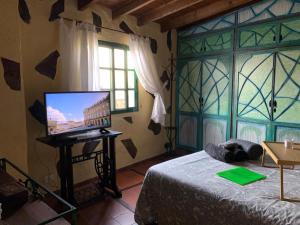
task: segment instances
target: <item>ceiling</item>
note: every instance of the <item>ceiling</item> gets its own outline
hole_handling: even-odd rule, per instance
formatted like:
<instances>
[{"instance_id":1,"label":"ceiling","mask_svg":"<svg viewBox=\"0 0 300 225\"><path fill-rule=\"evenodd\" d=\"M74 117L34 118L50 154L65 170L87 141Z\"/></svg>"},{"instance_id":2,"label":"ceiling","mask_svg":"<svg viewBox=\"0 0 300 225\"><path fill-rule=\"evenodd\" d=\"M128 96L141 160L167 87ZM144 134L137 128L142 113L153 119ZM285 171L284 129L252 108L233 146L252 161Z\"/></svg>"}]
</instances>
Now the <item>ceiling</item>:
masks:
<instances>
[{"instance_id":1,"label":"ceiling","mask_svg":"<svg viewBox=\"0 0 300 225\"><path fill-rule=\"evenodd\" d=\"M124 15L130 14L136 17L138 25L142 26L150 22L160 23L162 32L180 28L218 16L218 15L232 11L244 6L259 1L257 0L78 0L78 7L81 11L83 9L93 2L109 8L112 10L112 19L114 19Z\"/></svg>"}]
</instances>

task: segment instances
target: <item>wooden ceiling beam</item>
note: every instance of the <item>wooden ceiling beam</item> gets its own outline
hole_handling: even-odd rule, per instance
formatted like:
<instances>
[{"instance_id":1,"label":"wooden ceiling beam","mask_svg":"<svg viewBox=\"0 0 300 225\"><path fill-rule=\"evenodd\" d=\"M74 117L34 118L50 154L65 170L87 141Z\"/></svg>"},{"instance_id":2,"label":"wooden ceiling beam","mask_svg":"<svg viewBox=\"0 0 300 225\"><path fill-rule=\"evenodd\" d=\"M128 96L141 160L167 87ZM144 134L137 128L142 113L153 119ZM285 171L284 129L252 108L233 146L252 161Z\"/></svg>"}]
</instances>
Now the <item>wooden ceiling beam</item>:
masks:
<instances>
[{"instance_id":1,"label":"wooden ceiling beam","mask_svg":"<svg viewBox=\"0 0 300 225\"><path fill-rule=\"evenodd\" d=\"M147 23L148 22L153 22L168 16L182 10L187 8L204 1L204 0L175 0L171 1L161 5L160 7L155 8L148 13L143 15L138 18L138 25L141 26Z\"/></svg>"},{"instance_id":2,"label":"wooden ceiling beam","mask_svg":"<svg viewBox=\"0 0 300 225\"><path fill-rule=\"evenodd\" d=\"M77 4L78 10L83 10L89 6L87 5L91 5L89 4L99 1L97 0L77 0Z\"/></svg>"},{"instance_id":3,"label":"wooden ceiling beam","mask_svg":"<svg viewBox=\"0 0 300 225\"><path fill-rule=\"evenodd\" d=\"M131 13L146 6L147 5L155 1L156 0L133 0L128 3L120 5L118 8L112 10L112 18L114 19L122 15L126 15Z\"/></svg>"},{"instance_id":4,"label":"wooden ceiling beam","mask_svg":"<svg viewBox=\"0 0 300 225\"><path fill-rule=\"evenodd\" d=\"M161 25L161 31L164 32L169 30L178 28L183 27L187 25L202 21L227 12L232 11L244 6L259 1L257 0L217 0L197 9L178 16L175 19L171 17L167 20L162 22Z\"/></svg>"}]
</instances>

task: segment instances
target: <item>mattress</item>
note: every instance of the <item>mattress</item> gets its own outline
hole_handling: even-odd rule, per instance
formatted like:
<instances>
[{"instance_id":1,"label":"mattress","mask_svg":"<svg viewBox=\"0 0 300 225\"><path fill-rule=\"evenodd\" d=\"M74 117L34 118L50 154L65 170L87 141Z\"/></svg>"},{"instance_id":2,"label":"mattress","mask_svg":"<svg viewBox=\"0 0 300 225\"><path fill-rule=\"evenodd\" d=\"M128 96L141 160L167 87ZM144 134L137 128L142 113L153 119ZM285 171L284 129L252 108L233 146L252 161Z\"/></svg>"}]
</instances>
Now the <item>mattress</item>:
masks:
<instances>
[{"instance_id":1,"label":"mattress","mask_svg":"<svg viewBox=\"0 0 300 225\"><path fill-rule=\"evenodd\" d=\"M136 206L135 217L136 222L140 225L146 225L156 223L159 225L300 225L300 203L280 201L279 197L280 189L280 174L278 169L261 167L258 163L248 162L233 164L229 164L218 161L212 158L207 153L202 151L193 154L162 163L152 167L147 171L139 198ZM236 166L242 166L259 173L264 174L268 178L245 186L238 185L216 175L217 172L235 167ZM285 197L300 199L300 169L289 170L287 168L284 173Z\"/></svg>"}]
</instances>

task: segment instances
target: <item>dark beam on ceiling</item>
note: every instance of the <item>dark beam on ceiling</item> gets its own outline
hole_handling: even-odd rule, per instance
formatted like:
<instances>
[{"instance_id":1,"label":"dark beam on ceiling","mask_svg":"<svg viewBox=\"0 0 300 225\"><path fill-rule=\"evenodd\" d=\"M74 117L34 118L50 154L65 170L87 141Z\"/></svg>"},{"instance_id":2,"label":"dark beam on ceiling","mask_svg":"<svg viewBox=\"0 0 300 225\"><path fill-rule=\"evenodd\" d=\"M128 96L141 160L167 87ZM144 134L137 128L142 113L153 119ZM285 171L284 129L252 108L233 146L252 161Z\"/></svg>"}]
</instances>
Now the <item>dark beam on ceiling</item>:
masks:
<instances>
[{"instance_id":1,"label":"dark beam on ceiling","mask_svg":"<svg viewBox=\"0 0 300 225\"><path fill-rule=\"evenodd\" d=\"M213 1L210 3L204 6L186 13L177 16L175 20L172 16L166 20L162 22L161 23L161 28L162 32L169 31L167 30L175 29L186 26L190 24L194 24L196 22L200 22L225 13L236 10L236 9L255 2L258 2L258 0L231 0L227 1L223 0L216 0L218 1Z\"/></svg>"},{"instance_id":2,"label":"dark beam on ceiling","mask_svg":"<svg viewBox=\"0 0 300 225\"><path fill-rule=\"evenodd\" d=\"M180 11L187 8L204 1L205 0L174 0L163 4L162 2L161 6L160 6L149 11L149 13L147 13L139 17L138 18L138 25L140 26L145 24L148 22L153 22L163 18Z\"/></svg>"},{"instance_id":3,"label":"dark beam on ceiling","mask_svg":"<svg viewBox=\"0 0 300 225\"><path fill-rule=\"evenodd\" d=\"M128 0L126 4L123 4L121 5L117 8L112 10L112 18L114 19L122 15L126 15L131 13L139 9L144 7L149 4L155 1L156 0L133 0L129 2L128 3Z\"/></svg>"}]
</instances>

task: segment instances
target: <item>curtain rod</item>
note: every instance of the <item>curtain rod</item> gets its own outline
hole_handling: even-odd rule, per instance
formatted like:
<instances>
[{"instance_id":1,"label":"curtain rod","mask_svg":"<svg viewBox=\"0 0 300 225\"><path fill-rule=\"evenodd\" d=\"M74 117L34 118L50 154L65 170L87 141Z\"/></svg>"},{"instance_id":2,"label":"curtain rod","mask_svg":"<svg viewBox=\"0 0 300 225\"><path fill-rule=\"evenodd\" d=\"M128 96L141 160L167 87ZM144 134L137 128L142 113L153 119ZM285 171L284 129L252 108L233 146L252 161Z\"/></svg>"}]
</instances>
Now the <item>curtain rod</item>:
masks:
<instances>
[{"instance_id":1,"label":"curtain rod","mask_svg":"<svg viewBox=\"0 0 300 225\"><path fill-rule=\"evenodd\" d=\"M75 21L79 23L84 23L88 24L93 25L97 28L105 29L108 30L121 33L126 34L128 35L129 34L125 32L120 30L115 29L102 26L100 26L93 24L92 23L79 20L69 18L63 17L59 17L61 18L68 21Z\"/></svg>"}]
</instances>

